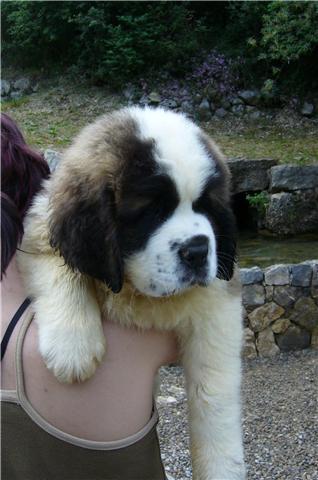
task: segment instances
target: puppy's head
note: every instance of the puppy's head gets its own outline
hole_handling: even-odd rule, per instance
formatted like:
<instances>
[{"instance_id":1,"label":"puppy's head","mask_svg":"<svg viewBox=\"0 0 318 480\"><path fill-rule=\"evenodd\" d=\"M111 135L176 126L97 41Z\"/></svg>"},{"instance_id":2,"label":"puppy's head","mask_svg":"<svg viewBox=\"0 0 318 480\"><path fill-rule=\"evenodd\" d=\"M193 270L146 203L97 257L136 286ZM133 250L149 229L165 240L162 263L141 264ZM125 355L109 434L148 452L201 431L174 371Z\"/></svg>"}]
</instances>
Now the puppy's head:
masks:
<instances>
[{"instance_id":1,"label":"puppy's head","mask_svg":"<svg viewBox=\"0 0 318 480\"><path fill-rule=\"evenodd\" d=\"M70 267L105 282L114 292L119 292L124 281L129 281L140 293L158 297L175 294L196 285L208 285L217 277L228 280L232 277L235 258L235 221L229 205L229 173L221 153L209 138L196 126L182 115L159 109L130 108L102 118L82 131L68 151L54 178L50 206L51 245L58 250Z\"/></svg>"}]
</instances>

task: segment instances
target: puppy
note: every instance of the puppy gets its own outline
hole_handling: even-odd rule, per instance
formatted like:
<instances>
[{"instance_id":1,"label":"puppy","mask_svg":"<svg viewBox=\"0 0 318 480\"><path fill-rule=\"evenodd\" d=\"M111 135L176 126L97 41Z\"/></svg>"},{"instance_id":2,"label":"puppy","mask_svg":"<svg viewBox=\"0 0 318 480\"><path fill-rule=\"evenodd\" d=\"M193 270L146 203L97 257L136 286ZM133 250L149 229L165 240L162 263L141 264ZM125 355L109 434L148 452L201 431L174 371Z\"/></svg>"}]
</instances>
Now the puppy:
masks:
<instances>
[{"instance_id":1,"label":"puppy","mask_svg":"<svg viewBox=\"0 0 318 480\"><path fill-rule=\"evenodd\" d=\"M82 381L90 377L105 353L105 344L101 324L101 313L124 325L175 331L178 335L187 384L193 476L195 480L240 480L245 478L240 417L240 353L242 337L240 286L235 271L235 222L230 208L229 173L224 158L212 140L183 115L161 109L139 108L135 107L122 110L102 117L82 131L65 154L59 167L37 197L27 217L22 249L33 255L20 254L20 266L34 302L35 317L39 328L40 351L49 369L62 382Z\"/></svg>"}]
</instances>

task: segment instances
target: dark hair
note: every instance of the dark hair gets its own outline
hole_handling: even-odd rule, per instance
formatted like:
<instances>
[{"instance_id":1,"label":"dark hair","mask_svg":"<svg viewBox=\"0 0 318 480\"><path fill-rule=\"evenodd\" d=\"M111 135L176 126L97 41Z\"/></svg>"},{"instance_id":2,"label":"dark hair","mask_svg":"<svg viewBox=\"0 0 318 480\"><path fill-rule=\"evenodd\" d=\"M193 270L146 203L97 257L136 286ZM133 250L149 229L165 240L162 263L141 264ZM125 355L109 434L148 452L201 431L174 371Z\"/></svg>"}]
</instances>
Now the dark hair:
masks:
<instances>
[{"instance_id":1,"label":"dark hair","mask_svg":"<svg viewBox=\"0 0 318 480\"><path fill-rule=\"evenodd\" d=\"M31 204L34 195L40 190L42 180L48 177L50 172L49 167L42 155L34 151L26 144L22 134L17 126L11 118L5 114L1 114L1 161L2 167L1 190L1 209L2 213L1 232L2 251L1 258L1 277L5 272L7 267L18 246L23 234L23 218Z\"/></svg>"}]
</instances>

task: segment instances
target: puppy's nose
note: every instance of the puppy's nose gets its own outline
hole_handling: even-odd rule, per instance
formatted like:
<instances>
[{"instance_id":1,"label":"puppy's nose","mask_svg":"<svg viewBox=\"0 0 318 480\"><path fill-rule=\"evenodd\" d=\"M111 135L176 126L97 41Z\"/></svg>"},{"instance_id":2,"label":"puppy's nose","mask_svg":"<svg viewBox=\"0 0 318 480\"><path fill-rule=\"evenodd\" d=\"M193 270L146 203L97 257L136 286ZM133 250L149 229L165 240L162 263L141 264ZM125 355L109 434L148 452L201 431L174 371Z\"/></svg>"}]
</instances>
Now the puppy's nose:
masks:
<instances>
[{"instance_id":1,"label":"puppy's nose","mask_svg":"<svg viewBox=\"0 0 318 480\"><path fill-rule=\"evenodd\" d=\"M209 249L209 237L202 235L197 236L193 237L182 245L179 250L178 253L183 263L192 268L196 268L204 266L206 262Z\"/></svg>"}]
</instances>

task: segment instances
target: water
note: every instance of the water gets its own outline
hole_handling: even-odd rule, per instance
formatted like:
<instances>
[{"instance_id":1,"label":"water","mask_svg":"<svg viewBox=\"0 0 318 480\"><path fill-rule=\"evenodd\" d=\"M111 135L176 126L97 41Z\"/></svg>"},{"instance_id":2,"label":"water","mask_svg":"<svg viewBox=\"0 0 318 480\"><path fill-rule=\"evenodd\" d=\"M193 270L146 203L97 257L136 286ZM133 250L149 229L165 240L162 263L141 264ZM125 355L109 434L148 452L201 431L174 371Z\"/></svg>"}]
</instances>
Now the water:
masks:
<instances>
[{"instance_id":1,"label":"water","mask_svg":"<svg viewBox=\"0 0 318 480\"><path fill-rule=\"evenodd\" d=\"M318 259L318 234L307 234L302 236L280 239L273 237L265 237L249 232L240 235L238 245L239 257L239 267L251 267L256 265L262 267L266 267L270 265L281 263L299 263L306 260Z\"/></svg>"}]
</instances>

